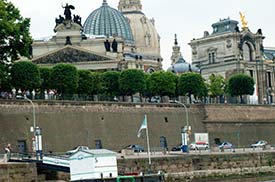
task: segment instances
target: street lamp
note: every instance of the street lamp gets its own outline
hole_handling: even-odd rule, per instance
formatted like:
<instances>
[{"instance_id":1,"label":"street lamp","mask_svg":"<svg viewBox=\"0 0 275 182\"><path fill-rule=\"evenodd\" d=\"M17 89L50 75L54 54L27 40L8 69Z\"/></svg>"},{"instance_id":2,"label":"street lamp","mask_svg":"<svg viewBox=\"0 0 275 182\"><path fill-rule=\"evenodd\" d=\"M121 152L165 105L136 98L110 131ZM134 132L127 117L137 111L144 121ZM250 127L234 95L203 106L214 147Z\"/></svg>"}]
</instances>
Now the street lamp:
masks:
<instances>
[{"instance_id":1,"label":"street lamp","mask_svg":"<svg viewBox=\"0 0 275 182\"><path fill-rule=\"evenodd\" d=\"M25 95L24 99L31 103L33 110L32 108L33 112L33 128L34 138L35 136L35 132L36 124L35 111L35 107L32 101L33 100L28 99Z\"/></svg>"},{"instance_id":2,"label":"street lamp","mask_svg":"<svg viewBox=\"0 0 275 182\"><path fill-rule=\"evenodd\" d=\"M35 142L33 144L33 149L35 153L36 159L38 159L38 155L39 153L41 158L42 153L42 148L41 143L42 145L41 136L41 129L37 127L36 129L35 107L32 101L33 100L31 100L25 96L23 98L29 102L31 103L33 112L33 129L30 130L33 132L33 140L31 141Z\"/></svg>"},{"instance_id":3,"label":"street lamp","mask_svg":"<svg viewBox=\"0 0 275 182\"><path fill-rule=\"evenodd\" d=\"M41 160L42 158L42 137L41 128L37 127L36 125L35 108L34 104L33 104L32 100L31 100L25 96L18 95L20 96L16 96L16 98L21 99L23 99L31 103L32 107L33 119L33 126L31 128L31 132L33 132L33 138L32 140L33 150L35 153L36 159L39 159L39 156Z\"/></svg>"},{"instance_id":4,"label":"street lamp","mask_svg":"<svg viewBox=\"0 0 275 182\"><path fill-rule=\"evenodd\" d=\"M33 132L33 138L32 142L33 142L35 143L32 143L33 149L33 150L35 153L36 158L37 158L36 149L37 149L36 144L37 146L36 133L36 128L35 113L35 108L33 103L32 100L25 96L23 98L27 101L31 103L32 107L32 111L33 123L33 129L30 130Z\"/></svg>"},{"instance_id":5,"label":"street lamp","mask_svg":"<svg viewBox=\"0 0 275 182\"><path fill-rule=\"evenodd\" d=\"M186 115L186 123L188 127L189 125L188 116L188 112L187 108L185 104L180 102L176 100L174 102L184 107Z\"/></svg>"},{"instance_id":6,"label":"street lamp","mask_svg":"<svg viewBox=\"0 0 275 182\"><path fill-rule=\"evenodd\" d=\"M188 112L187 108L185 104L180 102L176 100L173 100L175 101L171 101L178 104L184 107L186 115L186 126L183 128L182 133L182 140L183 148L184 146L183 152L188 152L188 144L189 132L191 131L191 127L189 125L188 116Z\"/></svg>"}]
</instances>

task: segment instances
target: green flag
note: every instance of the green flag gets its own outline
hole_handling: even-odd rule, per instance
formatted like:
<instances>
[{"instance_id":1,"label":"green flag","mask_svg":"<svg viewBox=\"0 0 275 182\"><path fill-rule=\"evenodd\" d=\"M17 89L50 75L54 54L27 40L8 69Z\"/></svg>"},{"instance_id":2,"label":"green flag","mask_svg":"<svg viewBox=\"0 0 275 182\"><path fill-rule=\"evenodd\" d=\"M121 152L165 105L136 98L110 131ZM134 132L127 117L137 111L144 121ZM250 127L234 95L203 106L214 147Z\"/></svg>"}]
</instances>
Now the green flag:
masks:
<instances>
[{"instance_id":1,"label":"green flag","mask_svg":"<svg viewBox=\"0 0 275 182\"><path fill-rule=\"evenodd\" d=\"M144 118L144 119L138 131L137 137L139 138L141 135L141 133L143 129L147 129L147 117L145 113Z\"/></svg>"}]
</instances>

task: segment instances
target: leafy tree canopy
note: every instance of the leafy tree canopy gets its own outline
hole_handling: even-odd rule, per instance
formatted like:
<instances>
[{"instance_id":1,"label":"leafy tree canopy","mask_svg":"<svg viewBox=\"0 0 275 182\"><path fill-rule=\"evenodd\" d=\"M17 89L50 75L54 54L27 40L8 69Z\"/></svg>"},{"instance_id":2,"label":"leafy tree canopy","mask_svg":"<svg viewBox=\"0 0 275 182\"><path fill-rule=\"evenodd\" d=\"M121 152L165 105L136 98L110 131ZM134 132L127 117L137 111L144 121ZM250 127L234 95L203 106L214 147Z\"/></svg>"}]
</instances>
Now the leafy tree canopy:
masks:
<instances>
[{"instance_id":1,"label":"leafy tree canopy","mask_svg":"<svg viewBox=\"0 0 275 182\"><path fill-rule=\"evenodd\" d=\"M93 79L93 89L91 93L92 95L96 95L101 93L102 91L102 79L101 77L102 73L98 72L91 72Z\"/></svg>"},{"instance_id":2,"label":"leafy tree canopy","mask_svg":"<svg viewBox=\"0 0 275 182\"><path fill-rule=\"evenodd\" d=\"M225 81L223 77L221 75L217 75L213 74L209 77L210 82L209 87L210 96L213 97L215 97L220 96L224 94L225 85Z\"/></svg>"},{"instance_id":3,"label":"leafy tree canopy","mask_svg":"<svg viewBox=\"0 0 275 182\"><path fill-rule=\"evenodd\" d=\"M147 73L145 73L144 76L145 83L145 87L142 93L142 95L146 97L150 97L154 95L153 94L149 88L150 86L150 78L151 74Z\"/></svg>"},{"instance_id":4,"label":"leafy tree canopy","mask_svg":"<svg viewBox=\"0 0 275 182\"><path fill-rule=\"evenodd\" d=\"M79 70L78 73L79 77L78 86L77 92L78 90L78 94L91 95L92 91L93 91L95 86L94 85L94 77L92 73L90 72L92 71L86 70Z\"/></svg>"},{"instance_id":5,"label":"leafy tree canopy","mask_svg":"<svg viewBox=\"0 0 275 182\"><path fill-rule=\"evenodd\" d=\"M120 95L119 94L119 81L120 73L118 72L113 71L109 71L107 72L106 72L101 75L102 81L102 90L105 95L114 96Z\"/></svg>"},{"instance_id":6,"label":"leafy tree canopy","mask_svg":"<svg viewBox=\"0 0 275 182\"><path fill-rule=\"evenodd\" d=\"M139 70L125 70L121 72L120 78L119 80L120 88L122 95L126 95L131 96L136 93L138 92L142 93L144 91L145 87L145 75L143 71Z\"/></svg>"},{"instance_id":7,"label":"leafy tree canopy","mask_svg":"<svg viewBox=\"0 0 275 182\"><path fill-rule=\"evenodd\" d=\"M39 70L40 70L41 84L41 88L42 92L43 90L47 90L51 89L51 73L52 69L50 68L40 67Z\"/></svg>"},{"instance_id":8,"label":"leafy tree canopy","mask_svg":"<svg viewBox=\"0 0 275 182\"><path fill-rule=\"evenodd\" d=\"M17 62L12 66L11 71L11 80L13 87L15 87L17 89L28 90L32 90L38 88L40 85L40 74L38 66L29 61L23 61L21 62Z\"/></svg>"},{"instance_id":9,"label":"leafy tree canopy","mask_svg":"<svg viewBox=\"0 0 275 182\"><path fill-rule=\"evenodd\" d=\"M8 74L7 68L2 64L0 64L0 90L5 91L10 90L11 85L10 84L10 76Z\"/></svg>"},{"instance_id":10,"label":"leafy tree canopy","mask_svg":"<svg viewBox=\"0 0 275 182\"><path fill-rule=\"evenodd\" d=\"M149 81L149 89L153 95L168 96L174 96L175 94L176 88L176 84L177 76L170 72L164 72L160 71L162 72L154 72L150 77L148 83Z\"/></svg>"},{"instance_id":11,"label":"leafy tree canopy","mask_svg":"<svg viewBox=\"0 0 275 182\"><path fill-rule=\"evenodd\" d=\"M227 86L227 92L232 96L253 95L254 91L254 83L255 85L253 78L245 74L236 74L232 76L231 76L228 81Z\"/></svg>"},{"instance_id":12,"label":"leafy tree canopy","mask_svg":"<svg viewBox=\"0 0 275 182\"><path fill-rule=\"evenodd\" d=\"M193 94L195 97L200 96L198 97L206 96L207 94L207 88L201 75L196 73L190 72L189 72L181 75L178 80L178 90L180 95L188 95L189 97Z\"/></svg>"},{"instance_id":13,"label":"leafy tree canopy","mask_svg":"<svg viewBox=\"0 0 275 182\"><path fill-rule=\"evenodd\" d=\"M70 64L57 64L52 68L51 79L52 87L58 91L58 93L63 94L72 94L76 93L78 85L78 73L76 67Z\"/></svg>"},{"instance_id":14,"label":"leafy tree canopy","mask_svg":"<svg viewBox=\"0 0 275 182\"><path fill-rule=\"evenodd\" d=\"M30 46L32 41L29 31L30 23L30 19L26 18L23 18L20 14L19 10L11 3L6 0L1 0L0 3L0 62L5 63L10 63L15 60L17 60L20 56L24 56L28 57L29 55Z\"/></svg>"}]
</instances>

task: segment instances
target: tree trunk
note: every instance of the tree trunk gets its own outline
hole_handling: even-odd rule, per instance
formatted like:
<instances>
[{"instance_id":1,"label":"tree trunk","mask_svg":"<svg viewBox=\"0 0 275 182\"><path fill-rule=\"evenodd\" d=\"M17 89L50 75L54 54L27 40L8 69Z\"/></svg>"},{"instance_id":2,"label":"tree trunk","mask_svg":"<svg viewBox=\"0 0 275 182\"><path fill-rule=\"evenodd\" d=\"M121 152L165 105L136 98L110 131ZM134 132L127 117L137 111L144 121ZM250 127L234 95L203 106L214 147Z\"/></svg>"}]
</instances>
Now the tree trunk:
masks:
<instances>
[{"instance_id":1,"label":"tree trunk","mask_svg":"<svg viewBox=\"0 0 275 182\"><path fill-rule=\"evenodd\" d=\"M240 103L243 104L243 98L241 94L240 97Z\"/></svg>"},{"instance_id":2,"label":"tree trunk","mask_svg":"<svg viewBox=\"0 0 275 182\"><path fill-rule=\"evenodd\" d=\"M141 93L139 93L140 100L141 104L143 101Z\"/></svg>"}]
</instances>

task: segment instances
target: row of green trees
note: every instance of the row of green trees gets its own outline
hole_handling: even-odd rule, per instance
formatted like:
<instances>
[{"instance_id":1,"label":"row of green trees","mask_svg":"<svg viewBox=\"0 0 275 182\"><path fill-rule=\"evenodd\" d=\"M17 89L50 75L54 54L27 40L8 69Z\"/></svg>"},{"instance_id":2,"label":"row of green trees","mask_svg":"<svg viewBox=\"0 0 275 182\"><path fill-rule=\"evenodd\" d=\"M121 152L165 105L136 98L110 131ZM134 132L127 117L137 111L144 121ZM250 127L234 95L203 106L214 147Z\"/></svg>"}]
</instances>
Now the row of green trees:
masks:
<instances>
[{"instance_id":1,"label":"row of green trees","mask_svg":"<svg viewBox=\"0 0 275 182\"><path fill-rule=\"evenodd\" d=\"M253 79L246 75L236 75L227 80L220 76L216 75L211 75L207 83L203 80L201 76L195 73L187 73L180 76L176 76L171 73L165 72L157 72L150 75L137 70L129 70L118 72L95 73L88 71L78 71L70 65L57 65L51 69L47 68L39 68L29 62L16 63L11 67L6 67L3 65L10 65L21 56L30 57L30 47L32 40L29 31L30 23L30 19L21 17L19 10L10 2L6 0L1 0L0 5L0 91L10 91L13 87L24 90L31 90L35 89L41 91L51 89L55 89L61 94L73 94L86 95L103 94L108 96L121 95L132 95L138 92L147 97L154 95L167 96L187 95L191 97L192 93L196 97L203 97L207 95L213 98L218 97L227 93L233 96L240 96L253 93L254 89L254 83Z\"/></svg>"},{"instance_id":2,"label":"row of green trees","mask_svg":"<svg viewBox=\"0 0 275 182\"><path fill-rule=\"evenodd\" d=\"M28 61L14 63L10 70L1 65L0 66L0 82L1 90L9 90L13 88L24 90L39 90L42 92L45 90L54 89L61 95L68 95L77 94L81 96L103 95L109 97L120 96L131 96L139 92L143 97L160 96L167 96L171 97L182 96L189 96L191 99L191 94L196 98L202 98L208 96L215 98L223 95L227 93L233 96L252 95L254 91L254 80L250 77L244 74L240 74L234 75L227 80L225 80L221 75L211 75L207 83L199 74L191 72L178 76L170 72L157 72L150 74L145 73L140 70L125 70L120 72L110 71L102 73L85 70L78 70L73 66L69 64L58 64L52 68L48 68L40 67Z\"/></svg>"}]
</instances>

